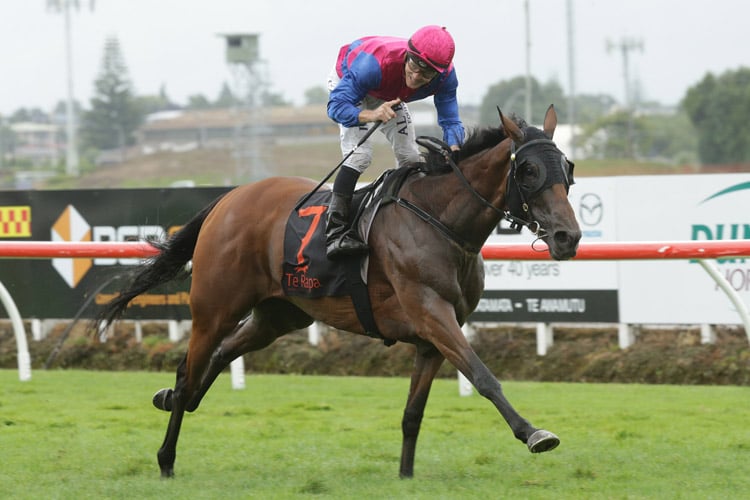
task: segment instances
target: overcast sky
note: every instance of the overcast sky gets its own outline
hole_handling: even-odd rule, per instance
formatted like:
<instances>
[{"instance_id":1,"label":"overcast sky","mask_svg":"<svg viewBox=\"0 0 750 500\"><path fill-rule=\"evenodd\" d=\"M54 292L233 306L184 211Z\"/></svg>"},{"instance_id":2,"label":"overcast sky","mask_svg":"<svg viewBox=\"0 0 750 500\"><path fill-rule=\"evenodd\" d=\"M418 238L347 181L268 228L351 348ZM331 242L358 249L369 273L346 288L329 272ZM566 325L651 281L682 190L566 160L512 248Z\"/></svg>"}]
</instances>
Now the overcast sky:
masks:
<instances>
[{"instance_id":1,"label":"overcast sky","mask_svg":"<svg viewBox=\"0 0 750 500\"><path fill-rule=\"evenodd\" d=\"M296 104L304 103L304 91L323 84L340 46L360 36L377 34L407 37L420 26L428 24L445 25L455 38L460 103L478 104L491 84L526 74L526 46L524 0L380 0L373 2L346 0L126 0L97 0L93 11L89 10L90 0L79 0L80 10L72 15L74 96L87 106L99 70L106 36L118 36L137 94L157 94L163 85L171 99L184 105L189 95L200 94L215 100L223 82L233 81L225 60L225 41L218 34L235 32L260 34L260 55L270 80L271 90ZM606 51L607 39L619 46L625 39L642 41L644 49L629 51L630 73L646 99L674 105L709 72L718 74L750 65L750 2L743 0L572 0L575 89L577 93L604 93L624 102L623 59L620 50ZM0 0L0 113L8 115L20 107L51 108L66 95L63 15L47 9L48 0ZM529 0L531 74L543 83L554 77L569 92L567 0Z\"/></svg>"}]
</instances>

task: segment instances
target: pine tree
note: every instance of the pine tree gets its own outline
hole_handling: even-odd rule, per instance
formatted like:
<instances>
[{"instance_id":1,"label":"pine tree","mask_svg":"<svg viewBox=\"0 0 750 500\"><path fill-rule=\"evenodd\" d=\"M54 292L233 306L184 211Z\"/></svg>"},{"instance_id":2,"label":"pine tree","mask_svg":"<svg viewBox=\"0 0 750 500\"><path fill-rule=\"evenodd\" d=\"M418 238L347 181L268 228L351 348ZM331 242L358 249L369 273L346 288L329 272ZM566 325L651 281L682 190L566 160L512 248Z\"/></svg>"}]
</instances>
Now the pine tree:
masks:
<instances>
[{"instance_id":1,"label":"pine tree","mask_svg":"<svg viewBox=\"0 0 750 500\"><path fill-rule=\"evenodd\" d=\"M144 116L134 92L118 39L110 36L105 43L103 59L99 74L94 83L95 89L94 96L90 101L91 109L85 112L82 118L82 139L87 146L102 150L118 148L122 150L127 146L135 143L134 133L142 122Z\"/></svg>"}]
</instances>

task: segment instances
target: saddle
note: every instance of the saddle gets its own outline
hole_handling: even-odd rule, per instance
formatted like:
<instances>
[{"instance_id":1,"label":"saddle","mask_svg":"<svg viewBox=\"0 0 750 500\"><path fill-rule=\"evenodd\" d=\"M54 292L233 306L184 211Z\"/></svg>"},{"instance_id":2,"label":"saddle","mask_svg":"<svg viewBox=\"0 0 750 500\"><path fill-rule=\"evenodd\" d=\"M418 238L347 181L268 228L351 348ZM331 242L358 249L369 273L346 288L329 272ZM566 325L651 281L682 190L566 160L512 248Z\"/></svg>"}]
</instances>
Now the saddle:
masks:
<instances>
[{"instance_id":1,"label":"saddle","mask_svg":"<svg viewBox=\"0 0 750 500\"><path fill-rule=\"evenodd\" d=\"M290 212L285 229L282 285L285 295L313 298L350 295L359 319L368 335L384 340L388 346L394 342L383 339L375 324L366 284L368 256L352 256L334 261L327 259L325 248L325 217L332 195L330 191L315 192L298 210ZM363 241L367 241L371 223L382 201L388 199L388 193L397 192L407 177L420 171L410 166L384 172L375 182L356 191L353 197L353 219L352 226L358 228Z\"/></svg>"},{"instance_id":2,"label":"saddle","mask_svg":"<svg viewBox=\"0 0 750 500\"><path fill-rule=\"evenodd\" d=\"M284 262L282 268L282 287L286 295L313 298L350 295L358 317L368 336L381 339L389 346L394 342L382 338L376 327L367 290L367 271L369 256L350 256L333 262L327 258L325 248L325 218L332 195L331 191L318 191L311 195L303 205L289 215L285 229L284 246ZM352 204L352 227L356 228L363 241L367 241L372 223L380 207L395 201L402 185L411 175L429 175L443 172L439 160L424 162L385 171L380 177L370 184L354 192Z\"/></svg>"}]
</instances>

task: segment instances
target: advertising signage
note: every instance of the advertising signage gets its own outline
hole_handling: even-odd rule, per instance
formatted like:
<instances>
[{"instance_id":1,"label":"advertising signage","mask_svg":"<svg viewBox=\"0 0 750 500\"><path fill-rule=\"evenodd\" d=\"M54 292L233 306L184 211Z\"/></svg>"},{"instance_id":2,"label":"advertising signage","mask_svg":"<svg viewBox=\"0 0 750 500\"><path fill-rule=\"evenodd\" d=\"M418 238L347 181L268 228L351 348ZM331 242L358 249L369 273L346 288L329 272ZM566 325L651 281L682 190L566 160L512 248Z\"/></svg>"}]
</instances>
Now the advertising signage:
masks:
<instances>
[{"instance_id":1,"label":"advertising signage","mask_svg":"<svg viewBox=\"0 0 750 500\"><path fill-rule=\"evenodd\" d=\"M230 188L163 189L24 191L0 191L0 238L4 241L128 241L148 239L162 239L188 221L202 208ZM133 270L139 259L129 258L56 258L52 259L0 259L0 280L9 291L24 318L72 318L89 298L93 304L82 313L84 318L96 316L96 305L118 291L124 280L114 278ZM189 319L187 301L189 279L180 283L174 283L137 298L125 317L149 319ZM2 317L7 317L7 312L2 310ZM96 290L109 281L103 289Z\"/></svg>"},{"instance_id":2,"label":"advertising signage","mask_svg":"<svg viewBox=\"0 0 750 500\"><path fill-rule=\"evenodd\" d=\"M697 262L688 260L574 261L516 261L485 261L485 293L470 321L603 322L638 324L741 324L741 317L731 301ZM750 174L696 174L688 175L581 178L572 186L569 198L582 230L582 242L727 240L750 239ZM750 305L750 259L736 258L712 260L721 275L746 303ZM487 241L494 244L526 243L533 247L534 236L525 231L520 234L501 228ZM548 297L547 309L530 309L528 305L541 304L544 297Z\"/></svg>"},{"instance_id":3,"label":"advertising signage","mask_svg":"<svg viewBox=\"0 0 750 500\"><path fill-rule=\"evenodd\" d=\"M619 322L619 296L617 266L615 262L603 261L527 261L523 260L493 261L484 262L485 278L485 289L483 297L469 320L476 322ZM582 231L582 242L614 241L616 237L616 207L615 184L613 178L581 178L572 186L569 197ZM509 229L503 221L499 228L488 240L488 244L515 244L524 243L533 248L535 236L525 229L520 233Z\"/></svg>"},{"instance_id":4,"label":"advertising signage","mask_svg":"<svg viewBox=\"0 0 750 500\"><path fill-rule=\"evenodd\" d=\"M476 310L468 319L474 322L595 322L641 324L741 324L741 319L731 301L697 262L688 260L611 261L489 260L484 262L485 290ZM697 174L692 175L579 178L568 196L582 230L582 242L713 240L750 239L750 174ZM166 237L193 217L199 210L230 188L37 191L0 191L0 240L57 241L124 241ZM72 318L88 299L93 303L83 314L84 318L95 316L97 303L105 302L121 289L124 282L113 278L133 270L138 258L56 259L0 259L0 281L7 287L23 318ZM189 280L171 283L134 299L125 316L132 319L188 319ZM734 258L713 260L713 264L746 304L750 304L750 259ZM503 222L487 241L491 244L534 244L535 236L526 231L517 234Z\"/></svg>"}]
</instances>

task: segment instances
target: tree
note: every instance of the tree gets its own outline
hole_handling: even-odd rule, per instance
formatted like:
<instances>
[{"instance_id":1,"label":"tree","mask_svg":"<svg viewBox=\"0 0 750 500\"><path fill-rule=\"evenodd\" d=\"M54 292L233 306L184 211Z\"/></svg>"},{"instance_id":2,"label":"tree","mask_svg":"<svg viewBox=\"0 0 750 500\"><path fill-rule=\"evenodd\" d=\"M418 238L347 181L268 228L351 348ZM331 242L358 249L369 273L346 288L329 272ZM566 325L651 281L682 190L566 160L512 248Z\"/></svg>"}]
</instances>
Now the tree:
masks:
<instances>
[{"instance_id":1,"label":"tree","mask_svg":"<svg viewBox=\"0 0 750 500\"><path fill-rule=\"evenodd\" d=\"M694 163L697 159L697 141L695 131L685 112L681 111L673 115L653 114L639 116L636 120L639 126L639 132L635 137L636 146L640 155L653 160L660 160L678 164Z\"/></svg>"},{"instance_id":2,"label":"tree","mask_svg":"<svg viewBox=\"0 0 750 500\"><path fill-rule=\"evenodd\" d=\"M656 114L640 114L632 115L630 110L619 110L603 116L585 125L582 133L578 138L579 144L590 151L598 158L647 159L675 163L688 163L694 161L696 155L695 134L685 114L681 113L672 115Z\"/></svg>"},{"instance_id":3,"label":"tree","mask_svg":"<svg viewBox=\"0 0 750 500\"><path fill-rule=\"evenodd\" d=\"M151 95L139 96L136 98L140 109L145 115L162 111L167 111L179 109L179 106L172 101L167 94L165 85L160 86L159 95Z\"/></svg>"},{"instance_id":4,"label":"tree","mask_svg":"<svg viewBox=\"0 0 750 500\"><path fill-rule=\"evenodd\" d=\"M578 138L579 143L591 151L597 158L634 158L629 138L630 112L625 110L621 110L602 117L595 121L584 126L582 134ZM640 135L637 124L633 124L634 134Z\"/></svg>"},{"instance_id":5,"label":"tree","mask_svg":"<svg viewBox=\"0 0 750 500\"><path fill-rule=\"evenodd\" d=\"M39 108L20 108L15 110L8 120L11 123L31 122L36 123L50 123L50 118L48 114Z\"/></svg>"},{"instance_id":6,"label":"tree","mask_svg":"<svg viewBox=\"0 0 750 500\"><path fill-rule=\"evenodd\" d=\"M575 96L576 120L576 124L583 124L590 123L601 118L612 111L617 105L616 100L611 96L604 94L580 94Z\"/></svg>"},{"instance_id":7,"label":"tree","mask_svg":"<svg viewBox=\"0 0 750 500\"><path fill-rule=\"evenodd\" d=\"M11 157L14 151L16 138L13 132L0 115L0 168L6 166L6 157Z\"/></svg>"},{"instance_id":8,"label":"tree","mask_svg":"<svg viewBox=\"0 0 750 500\"><path fill-rule=\"evenodd\" d=\"M228 83L224 82L222 86L221 90L213 106L219 108L230 108L235 106L238 104L238 100L234 96Z\"/></svg>"},{"instance_id":9,"label":"tree","mask_svg":"<svg viewBox=\"0 0 750 500\"><path fill-rule=\"evenodd\" d=\"M186 108L190 110L198 110L211 108L212 106L209 100L202 94L195 94L188 97L188 102Z\"/></svg>"},{"instance_id":10,"label":"tree","mask_svg":"<svg viewBox=\"0 0 750 500\"><path fill-rule=\"evenodd\" d=\"M270 90L264 90L261 94L260 98L260 102L262 107L278 107L289 106L290 102L285 99L282 94L278 92L274 92Z\"/></svg>"},{"instance_id":11,"label":"tree","mask_svg":"<svg viewBox=\"0 0 750 500\"><path fill-rule=\"evenodd\" d=\"M309 88L304 92L305 104L310 105L326 104L328 102L329 94L325 87L321 85Z\"/></svg>"},{"instance_id":12,"label":"tree","mask_svg":"<svg viewBox=\"0 0 750 500\"><path fill-rule=\"evenodd\" d=\"M536 119L543 117L549 105L554 103L558 116L559 122L565 123L569 122L568 96L564 95L563 90L558 82L553 80L541 85L535 78L531 78L532 108L532 117L525 117L525 77L519 76L509 80L502 81L490 87L481 104L480 117L480 125L496 125L498 121L497 109L498 105L504 114L516 113L531 123ZM610 113L616 105L615 99L609 95L601 94L580 94L575 97L576 119L576 124L590 123Z\"/></svg>"},{"instance_id":13,"label":"tree","mask_svg":"<svg viewBox=\"0 0 750 500\"><path fill-rule=\"evenodd\" d=\"M66 119L67 108L67 104L65 100L59 100L53 109L51 119L53 123L57 123L61 124L65 123ZM77 100L73 101L74 116L79 117L82 113L82 104Z\"/></svg>"},{"instance_id":14,"label":"tree","mask_svg":"<svg viewBox=\"0 0 750 500\"><path fill-rule=\"evenodd\" d=\"M499 120L497 110L498 106L505 115L514 113L522 117L530 124L536 119L541 120L550 104L555 104L559 120L564 122L566 118L565 105L566 100L559 82L552 80L541 86L536 79L531 78L532 109L530 117L525 116L524 108L526 88L525 77L519 76L509 80L502 81L490 87L482 100L479 121L481 125L497 125Z\"/></svg>"},{"instance_id":15,"label":"tree","mask_svg":"<svg viewBox=\"0 0 750 500\"><path fill-rule=\"evenodd\" d=\"M728 71L717 77L708 72L702 81L689 89L680 104L690 118L698 137L698 153L702 162L710 164L746 162L750 161L750 95L750 68L744 67L734 71Z\"/></svg>"},{"instance_id":16,"label":"tree","mask_svg":"<svg viewBox=\"0 0 750 500\"><path fill-rule=\"evenodd\" d=\"M137 101L120 46L117 37L110 37L106 40L100 73L94 83L95 87L94 97L90 100L91 108L82 115L82 139L85 145L98 149L122 148L135 143L134 133L142 122L144 114Z\"/></svg>"}]
</instances>

